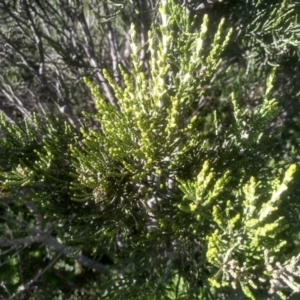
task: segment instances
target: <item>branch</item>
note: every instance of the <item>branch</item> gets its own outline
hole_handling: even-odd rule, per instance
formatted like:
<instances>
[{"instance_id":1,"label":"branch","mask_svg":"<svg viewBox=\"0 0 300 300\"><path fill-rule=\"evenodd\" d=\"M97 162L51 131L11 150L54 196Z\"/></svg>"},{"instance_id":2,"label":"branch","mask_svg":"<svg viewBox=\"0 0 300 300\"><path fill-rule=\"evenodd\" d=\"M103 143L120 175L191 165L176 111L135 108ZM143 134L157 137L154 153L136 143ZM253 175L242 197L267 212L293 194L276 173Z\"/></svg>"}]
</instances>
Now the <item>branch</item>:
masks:
<instances>
[{"instance_id":1,"label":"branch","mask_svg":"<svg viewBox=\"0 0 300 300\"><path fill-rule=\"evenodd\" d=\"M28 236L24 238L19 238L11 239L7 240L3 239L0 240L0 247L4 247L22 245L28 245L34 243L42 243L49 248L55 252L60 253L66 256L71 256L82 265L87 268L95 270L97 272L107 275L108 271L105 266L99 263L94 261L87 257L81 254L74 255L74 251L61 244L53 237L48 233L42 233L37 230L34 230L39 234L32 236Z\"/></svg>"},{"instance_id":2,"label":"branch","mask_svg":"<svg viewBox=\"0 0 300 300\"><path fill-rule=\"evenodd\" d=\"M89 58L90 64L94 69L95 67L97 77L101 86L102 86L104 94L106 98L113 106L118 107L118 104L117 104L114 96L106 80L101 72L101 68L98 64L95 53L93 39L85 17L83 9L81 7L81 11L78 18L79 24L82 30L84 37L86 45L84 46L83 46L87 56Z\"/></svg>"},{"instance_id":3,"label":"branch","mask_svg":"<svg viewBox=\"0 0 300 300\"><path fill-rule=\"evenodd\" d=\"M14 299L14 298L25 290L33 283L39 279L46 271L56 263L63 253L63 251L61 251L47 266L32 279L24 285L20 285L18 288L17 292L16 292L7 299L9 300Z\"/></svg>"},{"instance_id":4,"label":"branch","mask_svg":"<svg viewBox=\"0 0 300 300\"><path fill-rule=\"evenodd\" d=\"M21 245L28 245L37 242L39 243L44 241L47 237L44 235L38 235L36 236L30 236L23 238L7 239L9 240L3 239L1 239L0 242L0 247L16 246Z\"/></svg>"},{"instance_id":5,"label":"branch","mask_svg":"<svg viewBox=\"0 0 300 300\"><path fill-rule=\"evenodd\" d=\"M118 62L118 57L117 53L120 51L117 51L116 39L114 31L112 25L111 21L108 19L108 21L106 23L108 32L107 33L108 42L110 49L110 55L112 64L113 76L117 83L118 81L119 83L119 77L118 66L119 60ZM108 5L104 2L103 4L105 13L107 16L109 18L109 17L110 13Z\"/></svg>"},{"instance_id":6,"label":"branch","mask_svg":"<svg viewBox=\"0 0 300 300\"><path fill-rule=\"evenodd\" d=\"M75 260L77 260L79 263L88 268L96 271L103 274L108 274L108 270L101 264L92 260L84 255L80 254L73 255L74 251L65 247L65 246L59 243L55 238L50 235L49 235L47 239L44 243L47 246L53 250L53 251L58 252L63 251L62 254L68 256L73 256Z\"/></svg>"}]
</instances>

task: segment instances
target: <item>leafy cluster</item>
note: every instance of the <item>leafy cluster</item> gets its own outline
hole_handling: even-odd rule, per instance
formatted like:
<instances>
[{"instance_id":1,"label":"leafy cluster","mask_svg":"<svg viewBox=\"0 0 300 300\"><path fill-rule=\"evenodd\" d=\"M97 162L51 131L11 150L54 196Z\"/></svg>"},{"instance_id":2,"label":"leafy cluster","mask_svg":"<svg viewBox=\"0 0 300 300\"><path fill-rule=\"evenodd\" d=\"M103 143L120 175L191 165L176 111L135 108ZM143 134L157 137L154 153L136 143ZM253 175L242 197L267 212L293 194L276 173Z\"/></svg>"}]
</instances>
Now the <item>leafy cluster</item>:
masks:
<instances>
[{"instance_id":1,"label":"leafy cluster","mask_svg":"<svg viewBox=\"0 0 300 300\"><path fill-rule=\"evenodd\" d=\"M284 194L296 171L296 164L283 161L280 166L272 156L277 146L276 132L271 125L281 110L272 94L276 69L271 70L257 104L245 107L240 88L229 84L221 98L211 97L218 86L235 74L234 65L224 64L224 53L232 41L234 32L222 18L212 35L208 29L211 21L208 15L204 15L200 27L196 29L198 17L192 17L172 1L162 0L160 7L161 22L149 31L147 46L139 44L135 27L131 26L131 71L119 65L120 78L116 79L107 69L101 73L114 95L111 102L92 79L83 77L95 100L96 114L86 114L95 126L83 124L79 131L68 123L49 118L43 122L35 116L21 125L12 124L2 115L0 122L2 138L0 142L0 177L4 223L0 223L0 245L7 248L23 241L25 246L37 242L44 243L50 252L48 256L54 266L54 273L74 271L74 279L82 273L79 263L106 275L88 282L86 286L90 296L111 299L201 299L232 298L244 295L250 299L276 294L283 299L289 294L299 292L299 253L288 252L284 236L290 233L289 221L282 212L285 205ZM0 255L7 255L6 269L13 275L7 289L15 295L27 287L17 268L18 256L9 254L13 247ZM28 269L34 256L40 260L42 251L33 246L22 261ZM271 26L280 25L284 6L273 10L279 21ZM105 255L111 259L112 266L104 267L99 261ZM145 46L149 57L148 61L141 60L140 53ZM88 264L81 251L94 258L94 265ZM69 263L68 256L78 261ZM75 292L72 297L81 297Z\"/></svg>"}]
</instances>

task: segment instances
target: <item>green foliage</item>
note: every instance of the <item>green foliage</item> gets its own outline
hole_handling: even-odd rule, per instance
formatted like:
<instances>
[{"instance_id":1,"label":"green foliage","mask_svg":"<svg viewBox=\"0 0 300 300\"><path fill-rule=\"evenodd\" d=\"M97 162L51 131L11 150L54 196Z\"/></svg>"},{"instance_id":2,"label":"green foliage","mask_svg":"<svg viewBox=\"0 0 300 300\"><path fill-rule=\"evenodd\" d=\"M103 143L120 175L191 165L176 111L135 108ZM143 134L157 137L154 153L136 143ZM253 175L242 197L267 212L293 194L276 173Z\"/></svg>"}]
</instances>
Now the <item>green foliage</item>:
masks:
<instances>
[{"instance_id":1,"label":"green foliage","mask_svg":"<svg viewBox=\"0 0 300 300\"><path fill-rule=\"evenodd\" d=\"M5 199L13 203L13 208L6 211L4 216L11 219L22 213L28 201L37 207L19 218L34 227L39 225L37 216L42 215L44 225L50 227L60 241L74 249L74 254L86 247L91 255L104 252L112 257L114 263L108 276L89 282L86 286L95 292L90 296L111 299L213 299L245 295L250 299L257 299L258 295L277 294L283 298L291 292L298 292L300 287L296 280L299 275L299 253L288 252L284 233L289 234L289 222L282 213L284 194L296 171L296 164L283 162L283 168L272 161L276 140L270 124L281 110L272 95L275 70L271 70L258 105L245 107L239 87L230 86L225 113L220 103L211 103L209 96L217 85L233 74L229 67L221 68L224 52L232 40L233 30L227 28L225 18L220 22L212 37L208 33L211 19L205 14L199 30L195 30L196 18L190 18L174 1L162 1L160 8L161 26L154 26L148 36L149 68L141 61L139 53L142 46L137 42L135 27L131 27L132 68L130 72L120 66L121 84L106 71L102 74L109 84L117 101L116 107L110 104L93 81L85 77L84 81L95 99L97 113L89 116L98 126L83 125L80 131L68 124L48 118L43 124L35 117L32 124L25 122L24 127L9 123L2 116L0 123L2 138L0 143L1 187ZM76 265L58 261L54 267L76 278ZM14 258L7 264L14 276L14 285L19 282ZM283 19L281 6L276 12L278 21L269 25L274 29ZM59 283L50 276L49 286L59 287ZM23 237L20 223L16 225L17 237ZM1 235L4 239L8 234L1 225ZM69 299L81 297L76 290ZM58 290L54 298L61 299L61 294Z\"/></svg>"}]
</instances>

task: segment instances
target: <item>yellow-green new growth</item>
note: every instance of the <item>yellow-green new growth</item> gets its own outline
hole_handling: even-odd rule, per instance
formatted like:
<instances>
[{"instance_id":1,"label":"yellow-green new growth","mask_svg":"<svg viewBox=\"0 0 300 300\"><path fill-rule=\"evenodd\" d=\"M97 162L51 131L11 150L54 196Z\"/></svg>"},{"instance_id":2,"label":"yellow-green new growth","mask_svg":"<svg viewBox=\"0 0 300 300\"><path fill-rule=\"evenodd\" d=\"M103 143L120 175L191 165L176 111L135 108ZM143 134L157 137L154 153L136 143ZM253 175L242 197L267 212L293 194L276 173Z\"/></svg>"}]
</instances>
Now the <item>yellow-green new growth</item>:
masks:
<instances>
[{"instance_id":1,"label":"yellow-green new growth","mask_svg":"<svg viewBox=\"0 0 300 300\"><path fill-rule=\"evenodd\" d=\"M242 251L247 256L262 260L264 251L268 250L271 253L279 252L286 242L278 239L278 234L287 228L288 224L284 223L283 217L279 217L275 220L268 218L278 209L279 201L282 192L286 190L286 186L291 180L296 168L296 165L291 165L286 172L282 183L274 189L270 200L262 204L260 209L258 202L261 196L257 193L257 187L261 184L256 182L255 178L251 177L249 183L245 184L242 188L245 199L243 202L243 215L238 214L231 217L227 211L226 218L217 205L213 206L212 213L213 220L219 229L214 230L207 238L207 251L206 256L208 261L227 274L226 276L221 276L220 270L213 278L210 278L210 282L216 287L224 285L224 280L230 282L231 280L239 282L243 291L248 297L253 298L250 287L255 288L256 284L252 281L258 278L252 278L250 283L249 274L247 270L257 266L253 265L247 265L247 259L239 271L227 270L226 262L229 258L236 259ZM243 225L241 227L234 226L238 222ZM230 201L227 201L227 208L232 205ZM232 248L228 245L234 245Z\"/></svg>"}]
</instances>

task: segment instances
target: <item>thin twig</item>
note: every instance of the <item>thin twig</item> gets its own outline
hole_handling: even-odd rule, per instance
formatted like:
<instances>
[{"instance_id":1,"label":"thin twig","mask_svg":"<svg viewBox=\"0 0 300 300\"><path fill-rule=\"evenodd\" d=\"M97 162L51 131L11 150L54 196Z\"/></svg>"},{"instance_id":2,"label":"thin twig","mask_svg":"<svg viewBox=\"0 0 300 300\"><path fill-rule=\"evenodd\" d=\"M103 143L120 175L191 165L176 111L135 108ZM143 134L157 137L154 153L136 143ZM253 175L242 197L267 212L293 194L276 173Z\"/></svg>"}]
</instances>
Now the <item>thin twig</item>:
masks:
<instances>
[{"instance_id":1,"label":"thin twig","mask_svg":"<svg viewBox=\"0 0 300 300\"><path fill-rule=\"evenodd\" d=\"M29 281L24 285L20 285L18 288L17 292L16 292L7 299L10 300L14 298L24 291L25 290L32 284L36 281L42 276L46 273L45 272L53 266L63 254L64 248L63 248L53 260L40 272L32 279Z\"/></svg>"}]
</instances>

